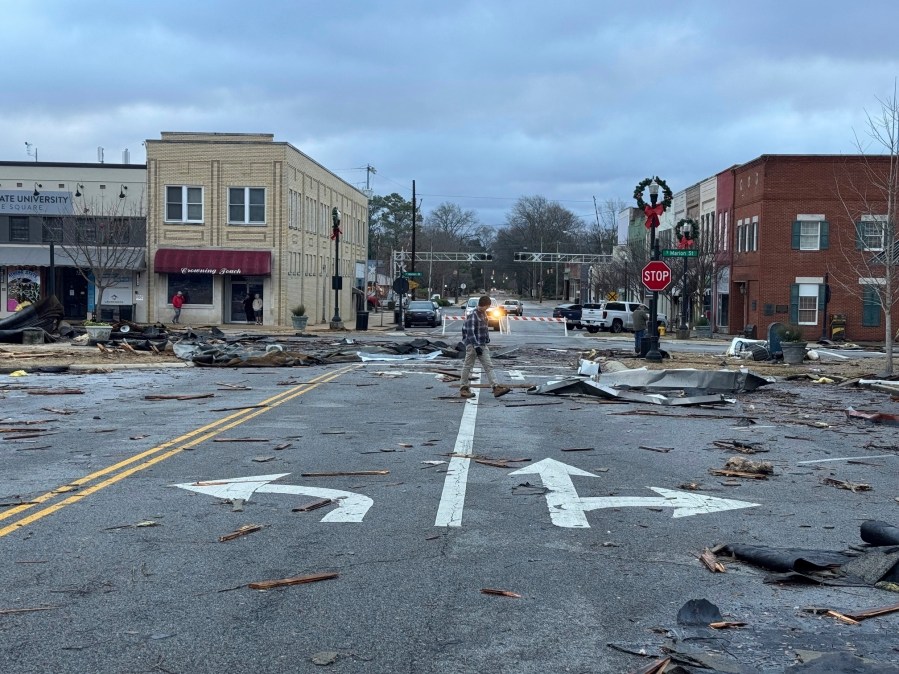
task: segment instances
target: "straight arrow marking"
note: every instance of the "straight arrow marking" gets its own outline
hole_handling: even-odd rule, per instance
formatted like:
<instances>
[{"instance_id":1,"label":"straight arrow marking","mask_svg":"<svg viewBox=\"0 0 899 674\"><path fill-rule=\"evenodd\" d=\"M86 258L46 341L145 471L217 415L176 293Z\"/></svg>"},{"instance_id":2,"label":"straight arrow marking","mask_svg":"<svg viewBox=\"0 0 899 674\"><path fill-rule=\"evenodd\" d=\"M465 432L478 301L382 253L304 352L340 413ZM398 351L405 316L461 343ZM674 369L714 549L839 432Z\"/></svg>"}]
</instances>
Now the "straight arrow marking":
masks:
<instances>
[{"instance_id":1,"label":"straight arrow marking","mask_svg":"<svg viewBox=\"0 0 899 674\"><path fill-rule=\"evenodd\" d=\"M509 475L538 474L547 492L545 496L551 519L556 526L568 528L590 528L585 513L592 510L627 507L670 507L674 509L672 516L676 518L759 506L760 504L714 497L706 495L654 487L647 487L660 495L656 497L579 497L573 483L571 475L596 477L596 475L550 458L547 458L513 472Z\"/></svg>"}]
</instances>

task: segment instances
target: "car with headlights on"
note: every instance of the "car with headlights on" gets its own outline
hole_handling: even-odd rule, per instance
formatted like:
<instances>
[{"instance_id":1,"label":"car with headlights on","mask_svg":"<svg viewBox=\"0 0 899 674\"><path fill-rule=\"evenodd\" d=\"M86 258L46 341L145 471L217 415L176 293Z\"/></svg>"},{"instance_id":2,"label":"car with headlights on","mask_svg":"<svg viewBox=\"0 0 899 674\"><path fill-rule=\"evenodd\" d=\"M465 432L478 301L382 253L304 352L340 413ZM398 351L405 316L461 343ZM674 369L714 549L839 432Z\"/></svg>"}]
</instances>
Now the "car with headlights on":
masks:
<instances>
[{"instance_id":1,"label":"car with headlights on","mask_svg":"<svg viewBox=\"0 0 899 674\"><path fill-rule=\"evenodd\" d=\"M408 328L414 325L426 325L430 327L437 327L442 325L443 319L442 311L438 305L430 300L414 300L409 302L404 311L404 326Z\"/></svg>"}]
</instances>

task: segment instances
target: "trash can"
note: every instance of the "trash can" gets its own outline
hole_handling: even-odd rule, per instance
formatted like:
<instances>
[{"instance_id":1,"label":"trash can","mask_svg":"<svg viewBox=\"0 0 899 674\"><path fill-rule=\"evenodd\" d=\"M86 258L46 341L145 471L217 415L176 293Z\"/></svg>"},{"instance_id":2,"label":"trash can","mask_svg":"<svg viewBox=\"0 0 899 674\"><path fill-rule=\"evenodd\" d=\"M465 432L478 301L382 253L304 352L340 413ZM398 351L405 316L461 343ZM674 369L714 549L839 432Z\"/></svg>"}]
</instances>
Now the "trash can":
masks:
<instances>
[{"instance_id":1,"label":"trash can","mask_svg":"<svg viewBox=\"0 0 899 674\"><path fill-rule=\"evenodd\" d=\"M846 314L831 314L831 340L836 341L845 341Z\"/></svg>"},{"instance_id":2,"label":"trash can","mask_svg":"<svg viewBox=\"0 0 899 674\"><path fill-rule=\"evenodd\" d=\"M368 325L369 311L356 311L356 319L355 328L357 331L364 330L368 330Z\"/></svg>"}]
</instances>

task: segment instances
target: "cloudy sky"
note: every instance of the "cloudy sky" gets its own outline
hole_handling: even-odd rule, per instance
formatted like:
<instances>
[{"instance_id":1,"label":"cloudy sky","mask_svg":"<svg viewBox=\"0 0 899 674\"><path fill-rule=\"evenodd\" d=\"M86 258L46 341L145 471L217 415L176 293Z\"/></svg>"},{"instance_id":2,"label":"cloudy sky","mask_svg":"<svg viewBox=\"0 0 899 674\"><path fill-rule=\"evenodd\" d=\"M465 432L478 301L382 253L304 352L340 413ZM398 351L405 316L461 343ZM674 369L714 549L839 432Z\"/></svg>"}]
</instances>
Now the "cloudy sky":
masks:
<instances>
[{"instance_id":1,"label":"cloudy sky","mask_svg":"<svg viewBox=\"0 0 899 674\"><path fill-rule=\"evenodd\" d=\"M517 197L539 195L559 202L589 221L594 218L593 200L621 199L630 204L634 184L656 173L676 192L733 165L772 153L857 153L856 134L865 139L866 113L879 110L878 98L891 96L899 69L896 35L899 6L894 0L797 0L621 2L606 0L451 0L256 0L1 0L0 42L4 52L0 126L0 160L28 160L26 141L41 161L94 162L101 145L107 162L119 162L126 147L134 164L146 161L142 141L166 131L264 132L289 142L352 184L365 188L367 164L377 168L370 182L376 194L397 192L410 199L413 179L425 213L447 200L476 211L484 224L500 225Z\"/></svg>"}]
</instances>

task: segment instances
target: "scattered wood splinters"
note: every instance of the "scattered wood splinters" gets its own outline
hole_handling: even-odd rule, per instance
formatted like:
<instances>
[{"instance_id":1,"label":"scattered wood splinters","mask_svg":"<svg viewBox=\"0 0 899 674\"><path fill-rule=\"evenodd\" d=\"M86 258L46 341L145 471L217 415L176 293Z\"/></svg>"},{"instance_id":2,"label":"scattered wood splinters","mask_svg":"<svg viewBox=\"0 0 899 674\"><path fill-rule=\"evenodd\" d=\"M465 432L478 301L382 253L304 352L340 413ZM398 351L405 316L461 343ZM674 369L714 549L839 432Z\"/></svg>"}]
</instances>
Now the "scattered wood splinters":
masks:
<instances>
[{"instance_id":1,"label":"scattered wood splinters","mask_svg":"<svg viewBox=\"0 0 899 674\"><path fill-rule=\"evenodd\" d=\"M322 581L336 578L340 575L335 572L331 573L322 573L291 577L282 579L253 582L248 584L249 589L266 590L274 588Z\"/></svg>"},{"instance_id":2,"label":"scattered wood splinters","mask_svg":"<svg viewBox=\"0 0 899 674\"><path fill-rule=\"evenodd\" d=\"M521 598L521 595L510 591L498 589L488 588L484 588L479 591L483 594L499 596L507 597L512 598Z\"/></svg>"},{"instance_id":3,"label":"scattered wood splinters","mask_svg":"<svg viewBox=\"0 0 899 674\"><path fill-rule=\"evenodd\" d=\"M219 539L220 542L226 542L248 534L256 532L262 529L263 525L243 525L231 533L223 535Z\"/></svg>"}]
</instances>

